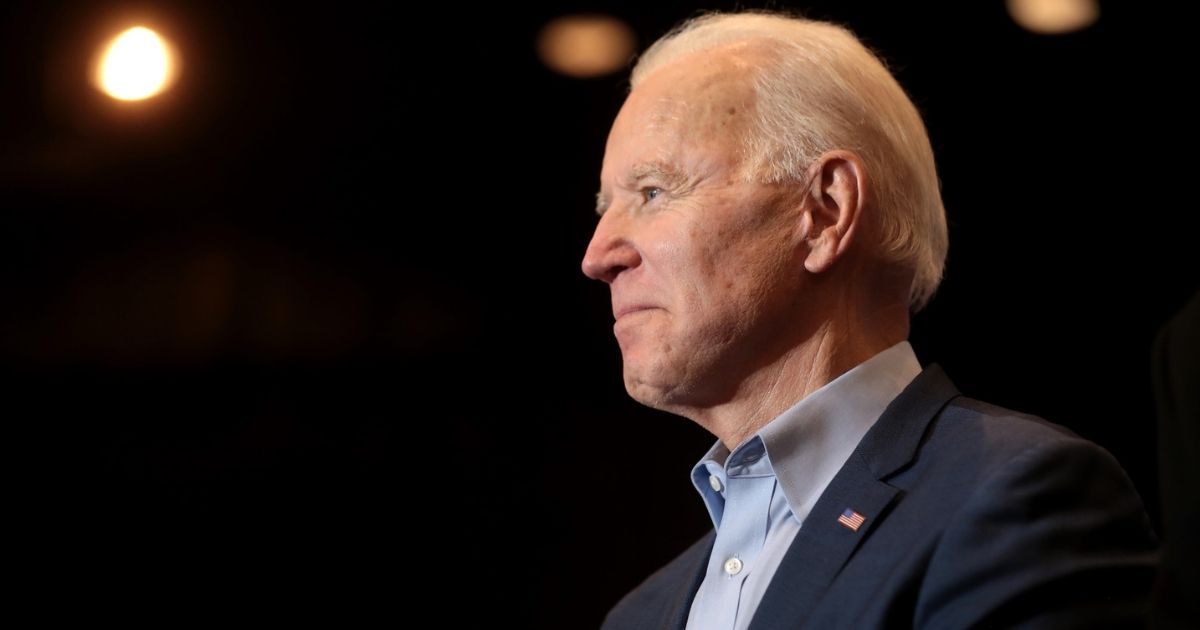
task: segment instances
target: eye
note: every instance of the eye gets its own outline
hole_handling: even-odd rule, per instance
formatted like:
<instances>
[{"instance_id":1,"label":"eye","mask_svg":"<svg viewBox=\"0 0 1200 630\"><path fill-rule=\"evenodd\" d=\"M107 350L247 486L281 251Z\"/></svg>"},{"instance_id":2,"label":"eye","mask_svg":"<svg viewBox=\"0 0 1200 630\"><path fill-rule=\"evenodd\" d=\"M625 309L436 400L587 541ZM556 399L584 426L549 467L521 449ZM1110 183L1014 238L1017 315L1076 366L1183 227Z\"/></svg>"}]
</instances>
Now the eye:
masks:
<instances>
[{"instance_id":1,"label":"eye","mask_svg":"<svg viewBox=\"0 0 1200 630\"><path fill-rule=\"evenodd\" d=\"M641 190L645 203L653 200L659 196L664 192L662 188L650 186Z\"/></svg>"}]
</instances>

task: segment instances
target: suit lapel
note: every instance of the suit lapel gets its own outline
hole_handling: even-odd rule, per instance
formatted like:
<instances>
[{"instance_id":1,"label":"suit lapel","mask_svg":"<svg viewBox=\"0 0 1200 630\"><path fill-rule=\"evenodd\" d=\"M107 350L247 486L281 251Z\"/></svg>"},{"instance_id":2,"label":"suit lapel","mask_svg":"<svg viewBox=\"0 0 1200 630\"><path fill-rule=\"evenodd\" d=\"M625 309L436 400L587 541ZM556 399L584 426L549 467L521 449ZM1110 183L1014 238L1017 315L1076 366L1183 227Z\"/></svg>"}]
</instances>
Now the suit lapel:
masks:
<instances>
[{"instance_id":1,"label":"suit lapel","mask_svg":"<svg viewBox=\"0 0 1200 630\"><path fill-rule=\"evenodd\" d=\"M958 393L939 366L932 365L921 373L886 409L818 500L784 557L764 595L750 626L751 630L799 627L816 607L825 592L854 552L887 514L899 491L882 480L911 462L932 419ZM855 530L856 514L865 519ZM847 523L838 522L842 514L848 514Z\"/></svg>"},{"instance_id":2,"label":"suit lapel","mask_svg":"<svg viewBox=\"0 0 1200 630\"><path fill-rule=\"evenodd\" d=\"M875 479L868 469L859 465L851 466L852 458L832 482L813 508L784 557L760 603L750 626L751 630L764 630L774 628L794 628L810 614L828 587L862 540L874 529L898 490ZM866 518L856 531L837 520L848 508Z\"/></svg>"},{"instance_id":3,"label":"suit lapel","mask_svg":"<svg viewBox=\"0 0 1200 630\"><path fill-rule=\"evenodd\" d=\"M690 565L687 575L691 578L681 582L674 594L659 627L675 630L685 630L691 607L697 592L703 580L715 540L715 529L698 541L684 555L690 556Z\"/></svg>"}]
</instances>

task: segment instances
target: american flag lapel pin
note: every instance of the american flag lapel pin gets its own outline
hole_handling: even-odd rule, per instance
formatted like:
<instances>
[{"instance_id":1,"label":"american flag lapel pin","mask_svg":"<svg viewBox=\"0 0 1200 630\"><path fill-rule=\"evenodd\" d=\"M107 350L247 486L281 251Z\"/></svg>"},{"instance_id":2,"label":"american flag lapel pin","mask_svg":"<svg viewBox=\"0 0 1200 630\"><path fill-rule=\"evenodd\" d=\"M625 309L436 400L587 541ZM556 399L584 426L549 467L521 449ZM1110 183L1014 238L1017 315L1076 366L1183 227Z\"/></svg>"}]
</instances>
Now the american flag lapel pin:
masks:
<instances>
[{"instance_id":1,"label":"american flag lapel pin","mask_svg":"<svg viewBox=\"0 0 1200 630\"><path fill-rule=\"evenodd\" d=\"M849 508L848 508L838 517L837 522L852 531L857 532L866 519L863 515Z\"/></svg>"}]
</instances>

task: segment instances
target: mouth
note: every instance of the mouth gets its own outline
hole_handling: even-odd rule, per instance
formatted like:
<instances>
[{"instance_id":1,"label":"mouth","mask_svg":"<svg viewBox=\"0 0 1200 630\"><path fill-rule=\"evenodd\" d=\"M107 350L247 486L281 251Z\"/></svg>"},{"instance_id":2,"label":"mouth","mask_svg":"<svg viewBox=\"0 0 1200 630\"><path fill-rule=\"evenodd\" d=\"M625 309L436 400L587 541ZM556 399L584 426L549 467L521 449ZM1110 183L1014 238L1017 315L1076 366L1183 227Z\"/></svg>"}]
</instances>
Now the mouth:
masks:
<instances>
[{"instance_id":1,"label":"mouth","mask_svg":"<svg viewBox=\"0 0 1200 630\"><path fill-rule=\"evenodd\" d=\"M614 319L619 321L619 320L628 315L655 308L655 307L647 305L629 305L614 310Z\"/></svg>"}]
</instances>

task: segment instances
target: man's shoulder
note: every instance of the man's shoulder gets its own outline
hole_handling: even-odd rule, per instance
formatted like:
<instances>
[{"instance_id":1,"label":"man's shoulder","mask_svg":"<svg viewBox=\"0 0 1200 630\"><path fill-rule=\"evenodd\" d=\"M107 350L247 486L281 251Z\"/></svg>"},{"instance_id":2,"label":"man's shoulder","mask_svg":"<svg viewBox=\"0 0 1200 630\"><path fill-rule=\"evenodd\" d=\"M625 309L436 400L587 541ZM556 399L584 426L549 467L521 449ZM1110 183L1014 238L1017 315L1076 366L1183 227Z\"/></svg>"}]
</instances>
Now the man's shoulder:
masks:
<instances>
[{"instance_id":1,"label":"man's shoulder","mask_svg":"<svg viewBox=\"0 0 1200 630\"><path fill-rule=\"evenodd\" d=\"M960 395L949 401L942 413L943 418L949 418L956 422L964 423L977 422L1005 429L1015 437L1035 437L1043 439L1065 438L1070 439L1080 439L1078 435L1066 427L1032 414L1014 410L963 395Z\"/></svg>"},{"instance_id":2,"label":"man's shoulder","mask_svg":"<svg viewBox=\"0 0 1200 630\"><path fill-rule=\"evenodd\" d=\"M1067 615L1074 625L1133 623L1152 571L1155 540L1140 498L1124 469L1107 450L1064 427L1041 418L961 396L949 402L930 427L915 466L890 481L908 490L907 499L898 504L889 533L905 536L902 524L920 522L903 539L923 553L923 586L915 609L916 626L961 627L992 624L1005 628L1042 613ZM980 584L967 597L958 588L965 583ZM936 520L920 516L938 514Z\"/></svg>"},{"instance_id":3,"label":"man's shoulder","mask_svg":"<svg viewBox=\"0 0 1200 630\"><path fill-rule=\"evenodd\" d=\"M1053 494L1059 490L1109 492L1137 500L1136 491L1120 463L1104 448L1082 437L1065 427L1042 418L964 396L957 396L946 404L928 426L911 463L886 481L910 493L910 508L929 502L940 510L951 510L960 505L992 499L1007 503L1035 488L1040 492Z\"/></svg>"},{"instance_id":4,"label":"man's shoulder","mask_svg":"<svg viewBox=\"0 0 1200 630\"><path fill-rule=\"evenodd\" d=\"M1122 467L1107 451L1066 428L1036 416L958 395L944 401L927 425L917 425L921 418L893 415L890 421L924 430L908 464L881 475L880 482L898 490L895 501L877 517L873 528L838 576L818 613L829 626L846 625L848 602L860 602L859 592L889 593L860 608L864 626L880 625L875 621L899 615L919 627L1013 627L1028 620L1062 613L1062 625L1081 626L1078 619L1103 622L1111 617L1118 626L1134 617L1153 565L1154 538L1140 498ZM853 495L835 496L837 505L854 504ZM888 447L877 439L873 452L877 460Z\"/></svg>"},{"instance_id":5,"label":"man's shoulder","mask_svg":"<svg viewBox=\"0 0 1200 630\"><path fill-rule=\"evenodd\" d=\"M1068 428L1035 415L1021 412L964 396L957 396L945 406L928 428L921 450L924 456L954 454L956 460L971 467L984 467L1002 465L1013 458L1027 453L1062 449L1091 451L1108 455L1103 448L1081 437Z\"/></svg>"},{"instance_id":6,"label":"man's shoulder","mask_svg":"<svg viewBox=\"0 0 1200 630\"><path fill-rule=\"evenodd\" d=\"M1027 451L1065 449L1079 449L1107 454L1104 450L1064 427L1031 414L1014 410L963 395L939 365L933 364L924 369L889 405L857 447L854 456L877 480L890 480L916 469L937 468L940 472L969 471L979 472L997 467ZM938 486L938 482L925 479L926 485Z\"/></svg>"},{"instance_id":7,"label":"man's shoulder","mask_svg":"<svg viewBox=\"0 0 1200 630\"><path fill-rule=\"evenodd\" d=\"M1050 457L1058 449L1098 454L1111 460L1107 452L1064 427L1034 416L963 395L939 364L928 365L895 397L857 447L852 458L858 464L851 467L904 490L919 489L926 494L944 495L948 486L965 491L967 487L958 482L963 480L977 483L997 470L1038 451Z\"/></svg>"}]
</instances>

